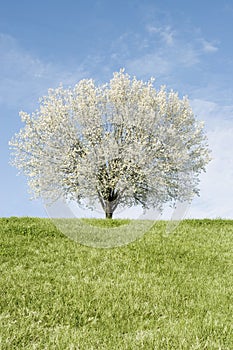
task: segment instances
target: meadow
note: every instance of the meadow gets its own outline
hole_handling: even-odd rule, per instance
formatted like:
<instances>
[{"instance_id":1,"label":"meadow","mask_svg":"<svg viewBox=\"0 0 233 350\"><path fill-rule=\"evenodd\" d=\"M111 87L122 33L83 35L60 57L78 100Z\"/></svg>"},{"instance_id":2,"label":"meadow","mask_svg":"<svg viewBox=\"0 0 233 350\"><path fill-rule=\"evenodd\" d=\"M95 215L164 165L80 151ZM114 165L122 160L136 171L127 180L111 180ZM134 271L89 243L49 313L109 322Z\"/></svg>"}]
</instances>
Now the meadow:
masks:
<instances>
[{"instance_id":1,"label":"meadow","mask_svg":"<svg viewBox=\"0 0 233 350\"><path fill-rule=\"evenodd\" d=\"M233 220L183 220L175 231L168 235L164 234L166 223L160 220L145 234L137 240L125 246L108 249L100 249L79 244L62 234L49 219L11 217L0 219L0 294L0 350L31 350L35 349L62 350L115 350L120 349L131 350L152 349L159 350L233 350Z\"/></svg>"}]
</instances>

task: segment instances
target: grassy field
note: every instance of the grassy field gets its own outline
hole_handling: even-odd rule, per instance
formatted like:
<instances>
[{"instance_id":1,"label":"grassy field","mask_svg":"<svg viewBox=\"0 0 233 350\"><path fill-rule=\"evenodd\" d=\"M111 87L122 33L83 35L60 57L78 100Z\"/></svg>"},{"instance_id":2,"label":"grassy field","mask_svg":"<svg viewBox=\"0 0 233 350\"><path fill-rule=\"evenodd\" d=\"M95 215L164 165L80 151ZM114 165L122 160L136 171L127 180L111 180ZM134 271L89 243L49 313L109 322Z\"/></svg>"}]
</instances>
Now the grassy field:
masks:
<instances>
[{"instance_id":1,"label":"grassy field","mask_svg":"<svg viewBox=\"0 0 233 350\"><path fill-rule=\"evenodd\" d=\"M23 350L44 349L55 350L78 349L83 350L147 349L228 350L233 350L233 220L186 220L181 223L174 233L164 236L165 222L158 222L151 230L138 240L126 246L109 249L101 249L85 247L71 240L57 230L49 219L17 218L2 218L0 222L0 237L1 241L0 260L0 293L0 350Z\"/></svg>"}]
</instances>

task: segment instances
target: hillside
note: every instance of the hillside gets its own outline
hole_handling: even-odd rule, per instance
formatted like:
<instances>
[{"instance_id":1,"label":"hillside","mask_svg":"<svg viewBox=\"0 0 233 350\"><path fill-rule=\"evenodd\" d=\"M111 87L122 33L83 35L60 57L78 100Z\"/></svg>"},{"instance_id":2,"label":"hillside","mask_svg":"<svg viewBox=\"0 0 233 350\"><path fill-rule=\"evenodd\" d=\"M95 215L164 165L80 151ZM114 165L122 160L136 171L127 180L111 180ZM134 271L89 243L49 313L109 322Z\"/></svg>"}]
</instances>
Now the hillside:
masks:
<instances>
[{"instance_id":1,"label":"hillside","mask_svg":"<svg viewBox=\"0 0 233 350\"><path fill-rule=\"evenodd\" d=\"M233 220L184 220L172 234L164 235L165 222L158 222L150 231L137 241L119 248L100 249L83 246L71 240L58 231L49 219L27 218L12 218L0 218L0 239L1 245L0 264L1 268L0 279L1 298L0 303L0 350L59 349L103 350L126 349L193 350L199 349L222 350L233 349Z\"/></svg>"}]
</instances>

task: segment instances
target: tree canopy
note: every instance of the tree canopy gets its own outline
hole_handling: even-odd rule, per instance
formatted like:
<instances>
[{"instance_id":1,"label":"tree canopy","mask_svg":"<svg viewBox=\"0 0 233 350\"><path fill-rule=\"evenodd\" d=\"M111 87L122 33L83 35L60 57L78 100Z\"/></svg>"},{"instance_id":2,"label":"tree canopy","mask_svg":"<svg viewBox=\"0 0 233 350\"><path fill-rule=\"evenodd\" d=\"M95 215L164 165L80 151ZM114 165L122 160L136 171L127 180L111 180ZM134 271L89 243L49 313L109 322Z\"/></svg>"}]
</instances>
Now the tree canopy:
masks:
<instances>
[{"instance_id":1,"label":"tree canopy","mask_svg":"<svg viewBox=\"0 0 233 350\"><path fill-rule=\"evenodd\" d=\"M60 86L56 89L50 89L47 96L41 98L39 109L31 114L20 112L21 120L26 124L9 143L14 150L12 163L28 177L29 186L35 197L41 196L52 201L61 197L81 204L85 200L91 208L98 200L107 218L111 217L118 206L125 207L140 205L145 209L152 208L161 208L167 202L190 200L198 193L199 175L210 159L207 141L202 123L196 119L186 97L180 99L177 93L172 91L167 92L164 86L156 91L152 79L146 82L132 78L122 70L114 74L109 83L97 86L91 78L82 80L72 88L64 88Z\"/></svg>"}]
</instances>

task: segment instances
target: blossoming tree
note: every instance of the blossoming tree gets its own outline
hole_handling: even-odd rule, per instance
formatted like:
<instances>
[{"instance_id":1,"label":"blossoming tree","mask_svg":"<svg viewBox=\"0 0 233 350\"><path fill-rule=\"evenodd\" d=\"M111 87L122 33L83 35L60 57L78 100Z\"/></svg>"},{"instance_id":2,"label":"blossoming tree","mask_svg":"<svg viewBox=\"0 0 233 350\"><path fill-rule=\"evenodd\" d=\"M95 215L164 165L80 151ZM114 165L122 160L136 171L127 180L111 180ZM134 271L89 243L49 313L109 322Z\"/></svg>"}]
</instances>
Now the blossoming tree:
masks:
<instances>
[{"instance_id":1,"label":"blossoming tree","mask_svg":"<svg viewBox=\"0 0 233 350\"><path fill-rule=\"evenodd\" d=\"M90 207L99 202L107 218L111 218L117 207L129 207L140 204L145 210L149 208L162 208L163 204L169 202L191 200L195 194L199 194L199 175L209 161L209 152L203 128L203 123L197 121L188 102L187 98L179 99L178 94L172 91L167 93L164 87L156 90L153 85L153 79L147 82L143 82L131 77L122 70L114 74L112 80L107 84L96 86L93 80L82 80L72 89L65 89L61 86L55 90L50 89L47 96L41 99L39 109L30 115L24 112L19 113L25 125L9 143L13 149L13 164L28 177L30 188L35 197L41 196L52 201L61 197L76 201L81 205L84 200Z\"/></svg>"}]
</instances>

